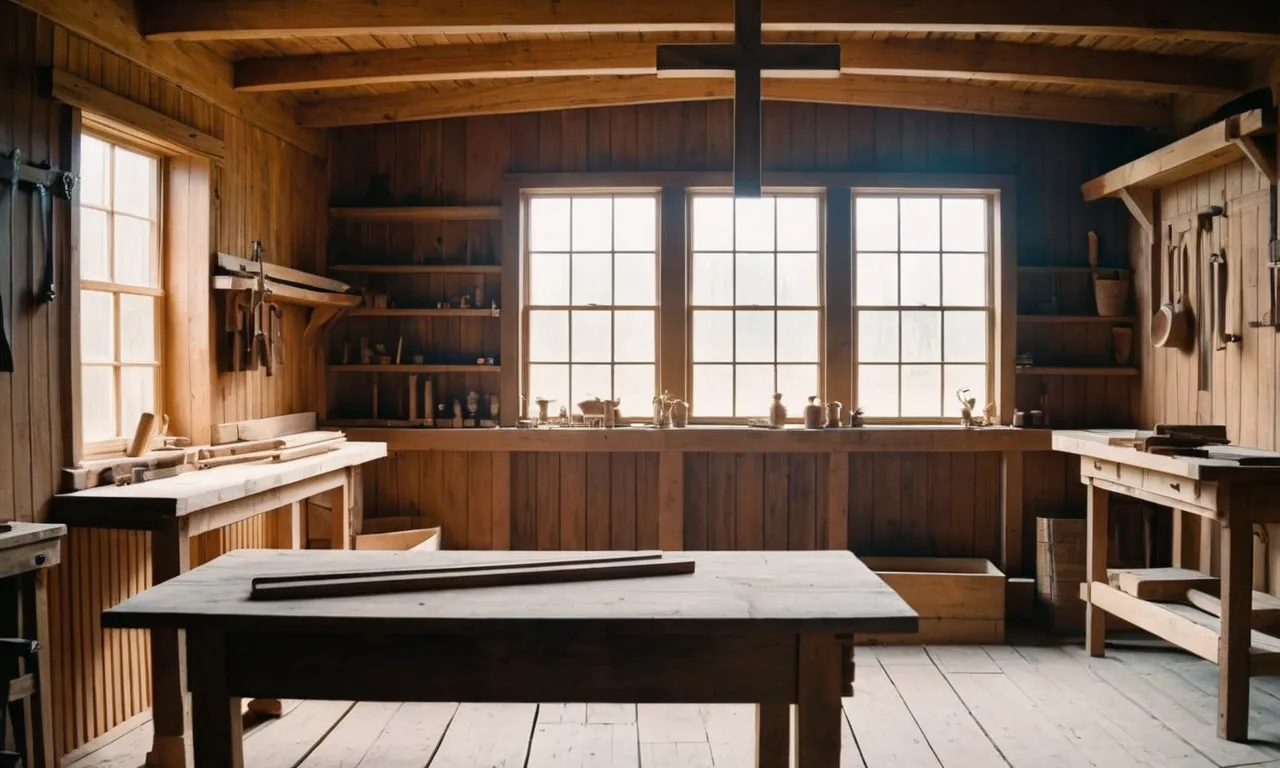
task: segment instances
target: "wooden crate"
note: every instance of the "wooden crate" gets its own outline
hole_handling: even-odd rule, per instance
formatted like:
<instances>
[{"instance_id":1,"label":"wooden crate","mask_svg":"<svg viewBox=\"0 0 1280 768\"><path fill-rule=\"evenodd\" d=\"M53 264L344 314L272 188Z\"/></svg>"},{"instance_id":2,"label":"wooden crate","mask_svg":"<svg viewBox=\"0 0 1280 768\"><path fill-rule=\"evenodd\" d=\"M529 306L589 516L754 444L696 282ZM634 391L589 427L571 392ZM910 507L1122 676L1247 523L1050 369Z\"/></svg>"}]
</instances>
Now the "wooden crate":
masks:
<instances>
[{"instance_id":1,"label":"wooden crate","mask_svg":"<svg viewBox=\"0 0 1280 768\"><path fill-rule=\"evenodd\" d=\"M889 644L999 644L1004 642L1006 586L1005 575L987 559L977 558L866 557L861 559L904 599L919 615L919 632L910 635L858 636L856 641Z\"/></svg>"},{"instance_id":2,"label":"wooden crate","mask_svg":"<svg viewBox=\"0 0 1280 768\"><path fill-rule=\"evenodd\" d=\"M428 527L423 517L399 516L395 517L371 518L364 521L362 532L354 536L354 550L392 550L396 551L419 550L439 550L441 545L441 527Z\"/></svg>"}]
</instances>

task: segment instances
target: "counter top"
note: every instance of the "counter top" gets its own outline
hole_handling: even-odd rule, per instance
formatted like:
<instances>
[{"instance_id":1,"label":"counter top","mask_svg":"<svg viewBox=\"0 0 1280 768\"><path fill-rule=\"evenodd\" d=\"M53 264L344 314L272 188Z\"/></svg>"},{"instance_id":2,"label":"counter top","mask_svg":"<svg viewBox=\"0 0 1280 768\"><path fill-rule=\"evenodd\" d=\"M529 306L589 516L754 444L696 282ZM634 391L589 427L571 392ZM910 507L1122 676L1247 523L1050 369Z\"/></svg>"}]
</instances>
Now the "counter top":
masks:
<instances>
[{"instance_id":1,"label":"counter top","mask_svg":"<svg viewBox=\"0 0 1280 768\"><path fill-rule=\"evenodd\" d=\"M1211 481L1280 482L1280 466L1243 466L1236 461L1223 458L1214 458L1215 454L1280 457L1276 452L1234 445L1207 446L1208 458L1199 458L1146 453L1125 445L1110 445L1109 440L1114 437L1133 439L1151 436L1153 432L1129 429L1125 430L1059 430L1052 433L1052 446L1054 450L1170 474L1195 480Z\"/></svg>"},{"instance_id":2,"label":"counter top","mask_svg":"<svg viewBox=\"0 0 1280 768\"><path fill-rule=\"evenodd\" d=\"M817 453L889 451L894 452L990 452L1050 450L1050 431L1006 427L970 428L943 425L923 426L878 425L855 428L808 430L796 426L778 430L731 426L692 426L685 428L656 429L651 427L597 428L562 428L550 427L530 429L500 428L446 429L412 428L344 428L350 439L385 442L389 451L641 452Z\"/></svg>"}]
</instances>

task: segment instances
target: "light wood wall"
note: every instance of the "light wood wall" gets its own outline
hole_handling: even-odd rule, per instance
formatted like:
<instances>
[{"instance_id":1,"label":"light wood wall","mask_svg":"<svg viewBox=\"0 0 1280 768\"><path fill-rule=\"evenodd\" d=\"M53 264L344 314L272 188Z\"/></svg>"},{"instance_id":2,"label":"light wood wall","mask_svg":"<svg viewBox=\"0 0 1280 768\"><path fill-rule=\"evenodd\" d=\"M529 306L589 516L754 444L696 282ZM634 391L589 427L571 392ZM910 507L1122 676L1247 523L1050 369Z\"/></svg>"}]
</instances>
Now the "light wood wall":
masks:
<instances>
[{"instance_id":1,"label":"light wood wall","mask_svg":"<svg viewBox=\"0 0 1280 768\"><path fill-rule=\"evenodd\" d=\"M263 239L270 260L312 270L323 262L324 161L308 155L13 4L0 5L0 152L19 145L29 160L69 168L70 109L36 95L36 68L53 65L220 138L226 143L226 162L213 168L207 220L212 249L247 255L251 239ZM57 300L49 306L31 299L40 276L31 266L30 193L6 193L0 199L0 248L9 249L12 259L0 276L0 292L11 323L17 371L0 375L0 518L46 520L61 470L71 456L70 358L64 354L73 326L67 205L57 201L56 244L60 275ZM63 564L49 573L56 747L67 752L144 710L149 705L147 644L141 632L103 632L99 626L100 611L146 587L149 581L149 537L143 533L73 530L64 542ZM191 379L191 397L205 397L205 416L193 428L193 438L206 439L209 424L311 409L312 388L302 373L308 361L301 353L302 309L286 308L287 362L273 379L259 373L230 375L198 372ZM231 548L275 545L270 513L223 531L203 535L193 542L192 560L199 563ZM179 317L170 317L172 332L187 333ZM207 263L191 266L196 275L210 274Z\"/></svg>"},{"instance_id":2,"label":"light wood wall","mask_svg":"<svg viewBox=\"0 0 1280 768\"><path fill-rule=\"evenodd\" d=\"M1228 217L1215 220L1213 232L1203 236L1200 259L1225 246L1228 256L1230 326L1243 336L1242 342L1211 353L1211 379L1202 386L1197 345L1182 349L1159 349L1148 342L1151 313L1162 303L1166 240L1162 235L1159 253L1153 263L1150 240L1135 223L1131 232L1140 327L1135 340L1143 373L1141 388L1141 417L1144 427L1160 423L1186 423L1225 424L1234 444L1280 450L1280 410L1277 406L1277 362L1280 358L1280 333L1271 327L1251 328L1249 322L1275 320L1267 262L1271 218L1269 190L1265 177L1248 161L1242 160L1164 188L1159 195L1160 219L1177 232L1198 209L1226 203ZM1271 525L1265 540L1257 536L1255 586L1280 595L1280 526ZM1193 524L1183 547L1190 563L1217 573L1217 526ZM1193 268L1186 284L1189 304L1195 310L1208 287ZM1197 316L1197 328L1206 318ZM1197 258L1191 245L1191 261Z\"/></svg>"},{"instance_id":3,"label":"light wood wall","mask_svg":"<svg viewBox=\"0 0 1280 768\"><path fill-rule=\"evenodd\" d=\"M1085 265L1087 230L1099 232L1105 262L1122 264L1127 258L1128 216L1119 204L1084 205L1079 184L1140 152L1145 137L1125 130L1016 119L769 101L764 106L764 165L770 170L1005 174L1014 177L1020 264ZM394 196L414 195L430 204L499 204L503 173L726 169L732 165L732 103L706 102L480 117L344 129L331 134L331 201L340 204L360 203L376 176L385 177ZM1000 464L995 454L889 454L851 457L849 545L866 554L996 555ZM644 546L655 541L656 455L510 454L510 547ZM826 507L816 502L826 456L691 454L685 457L685 546L719 548L816 546L809 522ZM485 477L483 453L399 453L366 471L366 516L423 514L445 526L445 546L490 547L492 494L474 479ZM497 263L498 232L483 222L376 226L335 224L329 252L334 263L464 259L469 246L475 263ZM1017 406L1048 409L1056 426L1125 426L1137 420L1137 384L1130 378L1017 376ZM361 334L392 340L403 332L406 345L447 348L478 356L498 341L482 320L344 320L330 331L328 354L337 361L344 341L356 349ZM1026 456L1023 499L1027 519L1083 506L1083 493L1072 463L1049 452ZM1039 324L1019 329L1021 344L1040 358L1105 359L1110 353L1109 331L1064 324ZM1020 285L1019 305L1028 309L1057 292L1064 313L1093 311L1087 284L1036 277ZM328 376L331 415L368 416L368 385L354 376ZM482 377L455 375L442 384L449 399L492 384ZM403 403L404 376L379 377L381 408ZM1032 554L1033 521L1024 527L1026 557Z\"/></svg>"}]
</instances>

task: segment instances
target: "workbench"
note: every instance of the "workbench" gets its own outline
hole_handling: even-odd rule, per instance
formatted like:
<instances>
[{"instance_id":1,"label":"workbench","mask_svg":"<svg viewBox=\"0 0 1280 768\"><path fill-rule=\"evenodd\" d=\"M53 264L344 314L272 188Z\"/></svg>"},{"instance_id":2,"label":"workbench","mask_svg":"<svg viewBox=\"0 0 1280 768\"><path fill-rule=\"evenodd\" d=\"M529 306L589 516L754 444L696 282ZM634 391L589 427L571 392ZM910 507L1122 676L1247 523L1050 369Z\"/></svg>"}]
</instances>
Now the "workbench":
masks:
<instances>
[{"instance_id":1,"label":"workbench","mask_svg":"<svg viewBox=\"0 0 1280 768\"><path fill-rule=\"evenodd\" d=\"M1101 430L1093 431L1056 431L1053 436L1053 450L1081 456L1081 481L1088 487L1086 577L1080 595L1086 602L1086 648L1092 656L1104 655L1104 613L1111 613L1214 663L1219 666L1218 737L1241 742L1248 739L1250 675L1280 674L1280 643L1251 629L1254 523L1280 523L1280 466L1243 466L1239 462L1215 457L1224 454L1276 457L1280 454L1237 446L1209 447L1206 459L1148 453L1123 445L1109 445L1111 436L1135 437L1134 430ZM1142 599L1110 585L1106 566L1109 500L1112 492L1197 515L1220 526L1220 619L1174 604L1163 604ZM1174 515L1174 565L1181 565L1181 515Z\"/></svg>"},{"instance_id":2,"label":"workbench","mask_svg":"<svg viewBox=\"0 0 1280 768\"><path fill-rule=\"evenodd\" d=\"M52 694L50 688L49 629L47 586L47 570L61 561L61 538L66 534L66 527L60 524L9 522L10 530L0 533L0 580L16 579L18 615L3 617L4 633L35 641L38 645L33 662L17 680L0 680L0 685L6 684L10 700L14 691L24 691L30 698L28 734L17 733L20 724L14 723L14 744L22 744L24 738L28 738L24 752L27 765L33 768L45 768L58 765L59 761L53 743Z\"/></svg>"},{"instance_id":3,"label":"workbench","mask_svg":"<svg viewBox=\"0 0 1280 768\"><path fill-rule=\"evenodd\" d=\"M241 697L262 697L373 701L757 703L758 766L784 768L795 754L799 768L838 768L842 726L841 697L853 695L853 633L915 632L916 612L850 552L667 552L665 558L693 558L696 573L634 579L294 600L249 600L251 578L261 575L345 571L388 571L398 568L581 558L582 552L355 552L242 550L233 552L130 599L103 613L104 627L186 632L196 767L241 768ZM795 736L791 735L791 706L795 705Z\"/></svg>"},{"instance_id":4,"label":"workbench","mask_svg":"<svg viewBox=\"0 0 1280 768\"><path fill-rule=\"evenodd\" d=\"M99 487L54 497L52 509L53 518L70 526L139 530L151 532L151 583L156 586L187 572L190 567L190 538L282 507L289 507L289 545L294 549L301 547L301 500L332 490L330 545L333 549L349 549L352 531L351 506L355 467L387 456L385 443L349 442L328 453L286 462L229 465L132 485ZM184 692L187 663L184 641L179 631L161 630L150 633L154 743L146 763L167 768L184 768L187 764L188 709Z\"/></svg>"}]
</instances>

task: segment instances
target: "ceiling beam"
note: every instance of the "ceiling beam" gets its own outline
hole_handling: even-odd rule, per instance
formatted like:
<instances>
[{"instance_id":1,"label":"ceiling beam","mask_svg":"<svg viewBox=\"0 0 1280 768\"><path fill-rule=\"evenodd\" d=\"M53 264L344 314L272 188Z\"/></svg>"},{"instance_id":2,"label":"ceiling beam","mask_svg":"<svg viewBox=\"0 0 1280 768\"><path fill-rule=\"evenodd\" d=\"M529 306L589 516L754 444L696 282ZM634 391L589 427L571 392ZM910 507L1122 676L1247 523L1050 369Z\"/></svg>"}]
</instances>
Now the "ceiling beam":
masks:
<instances>
[{"instance_id":1,"label":"ceiling beam","mask_svg":"<svg viewBox=\"0 0 1280 768\"><path fill-rule=\"evenodd\" d=\"M681 101L725 99L733 96L733 81L726 79L659 78L655 76L572 78L466 83L438 93L428 88L302 104L298 113L299 124L311 127L335 127L481 115ZM1016 91L1005 87L938 83L906 78L842 78L827 80L795 79L768 79L763 82L763 98L777 100L888 107L1158 128L1167 128L1170 117L1169 106L1163 102L1091 98Z\"/></svg>"},{"instance_id":2,"label":"ceiling beam","mask_svg":"<svg viewBox=\"0 0 1280 768\"><path fill-rule=\"evenodd\" d=\"M268 132L314 155L322 157L328 155L325 137L317 131L300 128L293 120L291 108L275 97L237 93L232 88L232 64L202 46L178 45L146 41L138 32L138 23L131 0L18 0L18 4L46 18L73 33L177 85L236 117Z\"/></svg>"},{"instance_id":3,"label":"ceiling beam","mask_svg":"<svg viewBox=\"0 0 1280 768\"><path fill-rule=\"evenodd\" d=\"M143 0L143 31L153 39L180 40L242 39L357 34L418 34L500 32L648 32L688 30L725 31L732 30L732 0L646 0L635 2L600 0L490 0L465 3L454 0L327 0L320 9L313 0L184 0ZM1269 0L1219 0L1211 4L1197 0L1074 0L1070 2L1011 2L1007 0L914 0L908 3L877 0L767 0L763 10L765 31L874 31L1049 32L1257 42L1280 42L1280 15Z\"/></svg>"},{"instance_id":4,"label":"ceiling beam","mask_svg":"<svg viewBox=\"0 0 1280 768\"><path fill-rule=\"evenodd\" d=\"M1247 90L1250 78L1245 61L984 41L942 40L849 41L842 45L842 71L847 74L930 77L972 78L1002 81L1032 81L1138 89L1172 93L1237 93ZM252 91L301 90L386 83L543 77L625 76L656 73L656 43L612 41L526 41L494 44L437 45L355 53L248 59L236 64L235 81L237 90Z\"/></svg>"}]
</instances>

